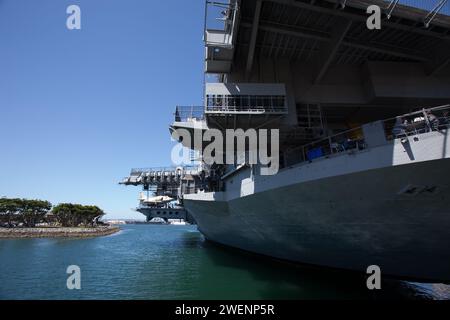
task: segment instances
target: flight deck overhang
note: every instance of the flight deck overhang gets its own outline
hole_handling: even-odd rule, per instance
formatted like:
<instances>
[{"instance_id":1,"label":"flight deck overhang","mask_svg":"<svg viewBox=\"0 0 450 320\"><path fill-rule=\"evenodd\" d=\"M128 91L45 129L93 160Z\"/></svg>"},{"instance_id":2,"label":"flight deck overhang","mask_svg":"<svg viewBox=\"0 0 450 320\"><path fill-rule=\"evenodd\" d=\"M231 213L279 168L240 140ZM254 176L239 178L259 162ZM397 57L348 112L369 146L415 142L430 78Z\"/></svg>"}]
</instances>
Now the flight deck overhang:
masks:
<instances>
[{"instance_id":1,"label":"flight deck overhang","mask_svg":"<svg viewBox=\"0 0 450 320\"><path fill-rule=\"evenodd\" d=\"M426 65L430 75L441 73L450 60L450 16L441 13L436 14L427 27L423 23L431 11L404 5L402 0L398 3L387 20L387 8L391 1L371 0L347 0L344 7L341 0L263 0L242 0L240 6L239 25L234 57L231 62L232 68L226 79L233 82L245 81L268 81L274 68L277 72L276 77L283 76L272 63L284 60L290 63L303 63L316 69L310 74L305 74L313 84L320 84L329 70L335 66L360 66L368 61L413 62ZM377 4L382 8L383 14L380 30L370 30L366 24L369 16L366 11L369 4ZM440 0L429 1L438 4Z\"/></svg>"},{"instance_id":2,"label":"flight deck overhang","mask_svg":"<svg viewBox=\"0 0 450 320\"><path fill-rule=\"evenodd\" d=\"M399 17L420 23L422 27L427 28L426 23L430 22L433 26L450 27L450 18L447 12L443 10L446 1L438 0L420 0L422 1L406 0L395 1L389 0L326 0L326 1L335 4L339 4L342 10L347 6L359 9L366 10L371 5L377 5L382 8L387 18L395 17ZM423 7L417 7L417 3L424 1ZM429 19L433 16L431 22ZM442 7L438 6L442 3ZM433 15L434 11L437 14Z\"/></svg>"}]
</instances>

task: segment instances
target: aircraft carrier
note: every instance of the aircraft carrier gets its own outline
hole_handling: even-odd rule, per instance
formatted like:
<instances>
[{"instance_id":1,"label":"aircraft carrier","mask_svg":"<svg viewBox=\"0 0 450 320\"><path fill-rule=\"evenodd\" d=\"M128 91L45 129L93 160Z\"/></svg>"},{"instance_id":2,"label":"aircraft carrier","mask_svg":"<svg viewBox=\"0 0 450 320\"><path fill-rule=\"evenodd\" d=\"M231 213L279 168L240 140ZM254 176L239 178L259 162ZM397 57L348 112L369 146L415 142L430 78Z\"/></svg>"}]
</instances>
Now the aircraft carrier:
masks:
<instances>
[{"instance_id":1,"label":"aircraft carrier","mask_svg":"<svg viewBox=\"0 0 450 320\"><path fill-rule=\"evenodd\" d=\"M206 1L204 38L205 48L205 69L204 104L198 107L177 107L171 133L183 129L197 135L212 130L263 128L279 130L279 172L274 175L260 175L260 165L248 163L248 157L237 157L234 164L201 165L191 184L180 178L177 194L181 205L194 219L206 239L225 245L288 261L365 272L369 265L378 265L384 275L427 281L450 282L450 141L449 137L450 83L450 29L449 4L444 0L423 1L339 0L231 0L223 2ZM382 11L381 28L369 28L368 23L370 5L377 5ZM122 183L149 186L148 173L136 171ZM206 144L194 145L183 140L181 143L202 153Z\"/></svg>"}]
</instances>

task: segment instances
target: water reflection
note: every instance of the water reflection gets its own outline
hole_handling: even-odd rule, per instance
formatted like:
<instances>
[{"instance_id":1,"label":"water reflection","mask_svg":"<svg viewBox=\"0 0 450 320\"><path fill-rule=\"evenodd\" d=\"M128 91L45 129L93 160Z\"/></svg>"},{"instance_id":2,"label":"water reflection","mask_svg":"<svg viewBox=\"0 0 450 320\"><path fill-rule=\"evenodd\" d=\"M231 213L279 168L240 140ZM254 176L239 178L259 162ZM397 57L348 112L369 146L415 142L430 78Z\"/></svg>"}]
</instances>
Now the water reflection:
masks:
<instances>
[{"instance_id":1,"label":"water reflection","mask_svg":"<svg viewBox=\"0 0 450 320\"><path fill-rule=\"evenodd\" d=\"M450 287L438 284L422 284L385 280L380 291L370 291L366 289L366 280L364 276L327 269L292 265L216 245L206 241L194 226L126 225L122 232L112 236L88 239L50 239L0 240L0 299L450 299ZM82 290L66 290L66 267L72 264L80 265L82 274Z\"/></svg>"},{"instance_id":2,"label":"water reflection","mask_svg":"<svg viewBox=\"0 0 450 320\"><path fill-rule=\"evenodd\" d=\"M250 299L254 298L269 299L418 299L422 300L439 299L450 299L450 286L441 284L428 284L412 283L389 279L382 281L382 290L369 291L366 287L366 279L364 275L324 268L319 268L308 266L301 266L266 258L223 246L204 240L200 234L185 234L182 238L186 247L201 247L205 253L205 257L201 260L198 268L200 277L201 289L211 298L230 298L226 295L232 292L219 292L213 288L220 288L227 280L236 283L236 278L229 277L242 273L248 276L241 276L239 284L242 288L234 287L239 293L231 293L237 298ZM254 291L245 290L245 286L253 286Z\"/></svg>"}]
</instances>

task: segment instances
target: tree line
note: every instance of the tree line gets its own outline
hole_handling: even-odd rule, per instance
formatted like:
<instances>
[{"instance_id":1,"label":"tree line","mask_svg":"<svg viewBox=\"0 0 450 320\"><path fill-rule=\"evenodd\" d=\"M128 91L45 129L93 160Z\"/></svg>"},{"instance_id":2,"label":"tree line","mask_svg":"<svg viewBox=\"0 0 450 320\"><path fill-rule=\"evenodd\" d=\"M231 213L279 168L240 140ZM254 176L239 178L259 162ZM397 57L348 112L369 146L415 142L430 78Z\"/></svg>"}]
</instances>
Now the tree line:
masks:
<instances>
[{"instance_id":1,"label":"tree line","mask_svg":"<svg viewBox=\"0 0 450 320\"><path fill-rule=\"evenodd\" d=\"M101 209L96 206L86 206L78 204L65 203L52 207L51 203L47 201L39 200L0 198L0 226L13 228L21 226L28 227L34 227L39 224L43 223L52 224L56 224L63 227L94 226L99 224L99 219L105 214Z\"/></svg>"}]
</instances>

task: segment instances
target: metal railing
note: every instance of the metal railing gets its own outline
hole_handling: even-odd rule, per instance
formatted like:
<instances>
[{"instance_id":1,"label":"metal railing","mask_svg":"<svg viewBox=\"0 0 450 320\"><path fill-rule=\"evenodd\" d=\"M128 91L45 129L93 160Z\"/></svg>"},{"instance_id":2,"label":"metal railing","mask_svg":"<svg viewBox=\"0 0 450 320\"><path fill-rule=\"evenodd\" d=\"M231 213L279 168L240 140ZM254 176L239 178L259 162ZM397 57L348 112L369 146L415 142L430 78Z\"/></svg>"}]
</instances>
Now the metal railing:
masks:
<instances>
[{"instance_id":1,"label":"metal railing","mask_svg":"<svg viewBox=\"0 0 450 320\"><path fill-rule=\"evenodd\" d=\"M344 152L353 152L362 150L367 148L362 129L362 127L359 127L330 136L324 138L290 150L287 155L286 166L290 166L294 164L307 161L311 162L316 159L325 157ZM289 157L294 161L288 161ZM294 157L291 156L293 152Z\"/></svg>"},{"instance_id":2,"label":"metal railing","mask_svg":"<svg viewBox=\"0 0 450 320\"><path fill-rule=\"evenodd\" d=\"M359 127L306 144L290 150L286 154L285 166L291 166L306 161L311 162L316 159L327 157L345 152L350 153L358 152L367 148L362 127ZM385 136L387 141L398 139L433 131L447 130L450 126L450 105L438 106L440 107L429 108L388 119L382 121L383 123Z\"/></svg>"},{"instance_id":3,"label":"metal railing","mask_svg":"<svg viewBox=\"0 0 450 320\"><path fill-rule=\"evenodd\" d=\"M389 141L394 139L417 135L432 131L436 131L446 129L449 127L450 119L450 105L446 105L437 107L425 109L384 120L383 121L386 139Z\"/></svg>"},{"instance_id":4,"label":"metal railing","mask_svg":"<svg viewBox=\"0 0 450 320\"><path fill-rule=\"evenodd\" d=\"M205 119L204 114L204 107L202 106L177 106L174 115L176 123L177 122L188 122L194 120L203 120Z\"/></svg>"},{"instance_id":5,"label":"metal railing","mask_svg":"<svg viewBox=\"0 0 450 320\"><path fill-rule=\"evenodd\" d=\"M132 169L130 175L132 176L136 176L145 174L158 173L176 173L177 171L181 171L181 173L192 173L199 172L199 169L200 170L198 166L184 166L182 167L163 167L141 168L136 168Z\"/></svg>"},{"instance_id":6,"label":"metal railing","mask_svg":"<svg viewBox=\"0 0 450 320\"><path fill-rule=\"evenodd\" d=\"M219 31L228 34L230 41L234 41L236 29L237 29L237 22L239 7L239 0L228 0L228 2L224 1L225 2L213 1L207 0L205 4L204 27L204 40L207 45L226 46L233 45L233 43L221 42L215 42L208 39L208 31Z\"/></svg>"},{"instance_id":7,"label":"metal railing","mask_svg":"<svg viewBox=\"0 0 450 320\"><path fill-rule=\"evenodd\" d=\"M206 100L206 107L205 112L219 113L224 112L261 113L286 113L287 109L285 101L285 96L277 95L207 95Z\"/></svg>"}]
</instances>

